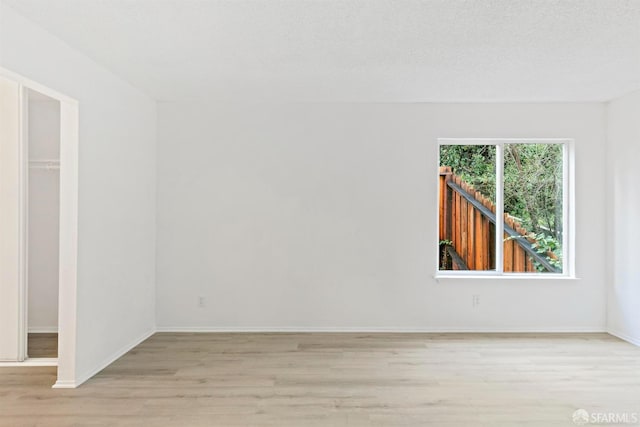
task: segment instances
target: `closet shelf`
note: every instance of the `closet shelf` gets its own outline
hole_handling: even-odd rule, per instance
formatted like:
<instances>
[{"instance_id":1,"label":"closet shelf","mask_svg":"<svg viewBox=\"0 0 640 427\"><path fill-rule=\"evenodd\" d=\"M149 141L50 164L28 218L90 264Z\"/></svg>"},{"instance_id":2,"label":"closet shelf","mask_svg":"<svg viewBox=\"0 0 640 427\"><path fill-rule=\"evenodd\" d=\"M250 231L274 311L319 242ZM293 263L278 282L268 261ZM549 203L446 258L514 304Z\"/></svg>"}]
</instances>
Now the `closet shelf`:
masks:
<instances>
[{"instance_id":1,"label":"closet shelf","mask_svg":"<svg viewBox=\"0 0 640 427\"><path fill-rule=\"evenodd\" d=\"M29 161L29 165L30 169L39 169L52 170L56 170L60 168L60 161L55 159L35 159Z\"/></svg>"}]
</instances>

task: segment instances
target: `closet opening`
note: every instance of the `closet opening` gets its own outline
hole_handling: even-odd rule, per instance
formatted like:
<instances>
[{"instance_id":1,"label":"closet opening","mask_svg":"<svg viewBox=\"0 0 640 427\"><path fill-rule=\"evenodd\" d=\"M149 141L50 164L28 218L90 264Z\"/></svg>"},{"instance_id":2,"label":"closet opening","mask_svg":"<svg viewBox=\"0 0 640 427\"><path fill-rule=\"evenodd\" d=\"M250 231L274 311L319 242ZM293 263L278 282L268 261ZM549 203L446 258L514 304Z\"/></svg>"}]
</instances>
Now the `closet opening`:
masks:
<instances>
[{"instance_id":1,"label":"closet opening","mask_svg":"<svg viewBox=\"0 0 640 427\"><path fill-rule=\"evenodd\" d=\"M60 164L60 101L45 95L32 89L25 89L26 119L26 133L28 166L27 183L27 278L27 359L53 359L58 357L58 322L59 276Z\"/></svg>"},{"instance_id":2,"label":"closet opening","mask_svg":"<svg viewBox=\"0 0 640 427\"><path fill-rule=\"evenodd\" d=\"M0 67L0 244L0 346L0 367L57 366L57 378L53 388L73 388L77 386L76 377L78 234L78 176L79 108L78 101L21 75Z\"/></svg>"}]
</instances>

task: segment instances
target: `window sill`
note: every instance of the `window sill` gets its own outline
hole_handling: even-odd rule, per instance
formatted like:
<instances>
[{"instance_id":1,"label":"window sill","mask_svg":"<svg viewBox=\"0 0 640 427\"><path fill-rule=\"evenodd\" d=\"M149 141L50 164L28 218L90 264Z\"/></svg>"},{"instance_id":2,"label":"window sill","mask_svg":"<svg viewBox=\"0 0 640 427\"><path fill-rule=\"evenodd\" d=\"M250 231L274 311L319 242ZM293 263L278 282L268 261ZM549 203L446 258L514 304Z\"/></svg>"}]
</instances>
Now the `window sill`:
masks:
<instances>
[{"instance_id":1,"label":"window sill","mask_svg":"<svg viewBox=\"0 0 640 427\"><path fill-rule=\"evenodd\" d=\"M559 275L547 274L549 275L537 274L508 274L504 275L486 274L435 274L433 277L438 283L442 280L447 282L454 281L485 280L509 281L518 280L547 281L578 281L582 279L574 276Z\"/></svg>"}]
</instances>

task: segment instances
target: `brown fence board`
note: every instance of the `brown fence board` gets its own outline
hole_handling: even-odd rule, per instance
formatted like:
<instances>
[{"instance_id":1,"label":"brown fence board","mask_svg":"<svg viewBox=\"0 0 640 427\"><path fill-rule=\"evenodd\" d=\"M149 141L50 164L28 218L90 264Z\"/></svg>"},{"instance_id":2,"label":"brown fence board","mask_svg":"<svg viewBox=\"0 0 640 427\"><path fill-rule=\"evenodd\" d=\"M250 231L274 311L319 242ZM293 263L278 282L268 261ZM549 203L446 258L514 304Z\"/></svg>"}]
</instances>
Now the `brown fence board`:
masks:
<instances>
[{"instance_id":1,"label":"brown fence board","mask_svg":"<svg viewBox=\"0 0 640 427\"><path fill-rule=\"evenodd\" d=\"M475 268L478 270L486 270L488 269L485 263L485 258L483 232L483 226L482 215L478 210L474 210L474 220L475 222L474 227L475 231L474 238Z\"/></svg>"},{"instance_id":2,"label":"brown fence board","mask_svg":"<svg viewBox=\"0 0 640 427\"><path fill-rule=\"evenodd\" d=\"M477 270L478 268L475 262L475 210L472 204L467 203L467 249L468 253L467 257L468 261L468 266L470 270Z\"/></svg>"},{"instance_id":3,"label":"brown fence board","mask_svg":"<svg viewBox=\"0 0 640 427\"><path fill-rule=\"evenodd\" d=\"M508 272L514 271L513 267L513 263L514 255L513 257L514 248L514 244L513 240L505 240L503 250L503 271ZM505 233L504 238L506 239L509 237Z\"/></svg>"},{"instance_id":4,"label":"brown fence board","mask_svg":"<svg viewBox=\"0 0 640 427\"><path fill-rule=\"evenodd\" d=\"M467 212L467 208L468 202L464 198L460 198L460 223L461 227L459 252L463 260L468 261L468 256L467 241L468 243L467 235L468 223Z\"/></svg>"}]
</instances>

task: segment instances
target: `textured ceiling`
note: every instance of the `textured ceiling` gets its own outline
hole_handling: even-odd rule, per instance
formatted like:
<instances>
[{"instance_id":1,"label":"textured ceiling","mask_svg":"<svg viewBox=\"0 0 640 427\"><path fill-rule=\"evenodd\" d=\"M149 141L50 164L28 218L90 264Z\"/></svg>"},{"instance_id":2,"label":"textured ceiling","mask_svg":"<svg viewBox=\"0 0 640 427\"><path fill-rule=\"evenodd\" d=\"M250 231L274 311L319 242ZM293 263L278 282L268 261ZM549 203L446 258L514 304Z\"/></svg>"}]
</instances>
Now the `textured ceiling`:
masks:
<instances>
[{"instance_id":1,"label":"textured ceiling","mask_svg":"<svg viewBox=\"0 0 640 427\"><path fill-rule=\"evenodd\" d=\"M356 0L1 0L9 6L159 100L266 100L390 102L604 101L640 88L640 0Z\"/></svg>"}]
</instances>

